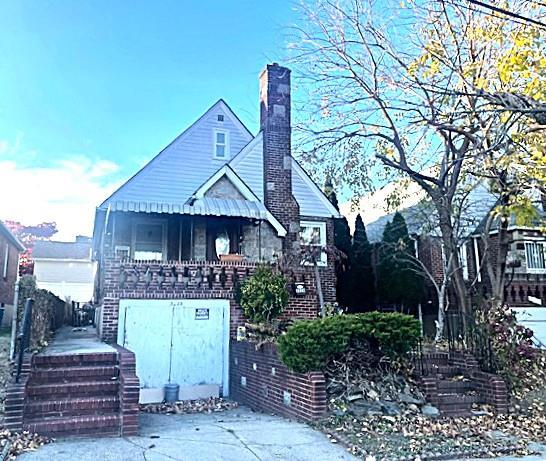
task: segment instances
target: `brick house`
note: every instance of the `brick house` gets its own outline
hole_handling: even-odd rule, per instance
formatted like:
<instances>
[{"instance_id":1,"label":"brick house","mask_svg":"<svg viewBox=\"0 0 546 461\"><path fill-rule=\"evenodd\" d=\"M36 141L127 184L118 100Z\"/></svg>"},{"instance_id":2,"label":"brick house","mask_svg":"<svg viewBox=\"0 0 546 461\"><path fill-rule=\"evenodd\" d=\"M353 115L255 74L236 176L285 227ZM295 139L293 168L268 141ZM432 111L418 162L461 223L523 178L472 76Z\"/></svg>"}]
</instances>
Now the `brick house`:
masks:
<instances>
[{"instance_id":1,"label":"brick house","mask_svg":"<svg viewBox=\"0 0 546 461\"><path fill-rule=\"evenodd\" d=\"M215 104L97 208L93 236L94 256L98 263L94 297L98 305L98 333L103 340L116 343L135 352L138 375L141 383L141 401L161 401L163 384L179 383L181 399L228 393L229 367L229 340L245 320L234 298L234 287L253 272L258 263L278 263L287 269L291 295L285 317L316 318L319 308L314 267L301 259L302 249L314 247L325 301L335 301L335 279L332 256L322 249L333 244L333 219L338 212L291 154L291 115L290 70L272 63L260 74L260 132L254 136L222 99Z\"/></svg>"},{"instance_id":2,"label":"brick house","mask_svg":"<svg viewBox=\"0 0 546 461\"><path fill-rule=\"evenodd\" d=\"M3 314L2 326L10 326L13 313L15 290L15 284L18 278L19 266L19 254L26 249L4 224L0 220L0 262L1 266L0 287L0 308L4 309Z\"/></svg>"}]
</instances>

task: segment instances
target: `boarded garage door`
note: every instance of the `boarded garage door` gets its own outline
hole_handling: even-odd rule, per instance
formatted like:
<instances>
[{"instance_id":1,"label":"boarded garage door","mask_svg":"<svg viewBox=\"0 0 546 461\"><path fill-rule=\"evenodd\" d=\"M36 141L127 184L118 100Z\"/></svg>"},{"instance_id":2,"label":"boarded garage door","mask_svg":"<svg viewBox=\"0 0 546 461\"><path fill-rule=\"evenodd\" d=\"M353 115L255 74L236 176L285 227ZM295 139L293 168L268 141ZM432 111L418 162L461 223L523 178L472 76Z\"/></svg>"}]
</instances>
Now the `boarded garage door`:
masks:
<instances>
[{"instance_id":1,"label":"boarded garage door","mask_svg":"<svg viewBox=\"0 0 546 461\"><path fill-rule=\"evenodd\" d=\"M201 398L221 394L228 395L229 300L120 300L120 320L118 334L118 343L135 353L137 370L141 385L140 402L162 401L163 397L163 388L166 383L175 383L180 385L180 399Z\"/></svg>"}]
</instances>

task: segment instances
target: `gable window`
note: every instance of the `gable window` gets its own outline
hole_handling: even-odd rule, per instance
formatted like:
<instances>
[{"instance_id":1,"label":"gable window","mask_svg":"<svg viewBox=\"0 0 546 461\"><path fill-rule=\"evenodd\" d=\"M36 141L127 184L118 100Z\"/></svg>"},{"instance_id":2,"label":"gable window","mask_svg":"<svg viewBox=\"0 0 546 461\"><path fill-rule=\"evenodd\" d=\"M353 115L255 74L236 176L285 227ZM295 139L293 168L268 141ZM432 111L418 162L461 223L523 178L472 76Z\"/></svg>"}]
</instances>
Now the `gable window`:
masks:
<instances>
[{"instance_id":1,"label":"gable window","mask_svg":"<svg viewBox=\"0 0 546 461\"><path fill-rule=\"evenodd\" d=\"M221 122L225 121L224 120L224 115L220 114L217 115L217 120Z\"/></svg>"},{"instance_id":2,"label":"gable window","mask_svg":"<svg viewBox=\"0 0 546 461\"><path fill-rule=\"evenodd\" d=\"M229 132L225 130L214 130L214 157L219 159L223 159L229 157Z\"/></svg>"},{"instance_id":3,"label":"gable window","mask_svg":"<svg viewBox=\"0 0 546 461\"><path fill-rule=\"evenodd\" d=\"M300 224L300 244L307 249L306 256L303 261L303 264L309 265L313 263L313 258L316 258L317 264L320 266L326 266L327 262L327 255L324 249L326 246L326 225L324 222L306 221L302 221Z\"/></svg>"},{"instance_id":4,"label":"gable window","mask_svg":"<svg viewBox=\"0 0 546 461\"><path fill-rule=\"evenodd\" d=\"M6 279L8 274L9 252L9 244L6 243L5 248L3 265L3 269L2 274L3 274L3 278Z\"/></svg>"},{"instance_id":5,"label":"gable window","mask_svg":"<svg viewBox=\"0 0 546 461\"><path fill-rule=\"evenodd\" d=\"M135 223L133 231L133 239L134 259L139 260L152 260L161 261L166 259L164 240L165 242L165 229L162 223L157 223L144 222L140 223Z\"/></svg>"},{"instance_id":6,"label":"gable window","mask_svg":"<svg viewBox=\"0 0 546 461\"><path fill-rule=\"evenodd\" d=\"M534 273L539 273L546 272L546 242L525 242L525 249L527 268L527 272Z\"/></svg>"}]
</instances>

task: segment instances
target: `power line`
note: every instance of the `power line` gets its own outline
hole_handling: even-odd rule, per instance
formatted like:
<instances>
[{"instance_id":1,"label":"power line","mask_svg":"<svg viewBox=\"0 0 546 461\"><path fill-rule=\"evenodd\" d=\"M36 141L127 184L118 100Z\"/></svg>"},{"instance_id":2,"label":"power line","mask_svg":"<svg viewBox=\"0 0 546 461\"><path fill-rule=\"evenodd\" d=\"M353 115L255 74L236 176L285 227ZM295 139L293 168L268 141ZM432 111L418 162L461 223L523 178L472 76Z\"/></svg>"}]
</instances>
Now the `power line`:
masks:
<instances>
[{"instance_id":1,"label":"power line","mask_svg":"<svg viewBox=\"0 0 546 461\"><path fill-rule=\"evenodd\" d=\"M470 11L479 13L487 15L495 18L500 19L506 20L507 19L505 15L498 15L492 12L489 12L485 10L478 8L474 6L470 6L464 5L453 0L440 0L450 4L456 6L466 9ZM528 26L529 24L525 22L514 19L510 19L513 23L524 26Z\"/></svg>"},{"instance_id":2,"label":"power line","mask_svg":"<svg viewBox=\"0 0 546 461\"><path fill-rule=\"evenodd\" d=\"M521 20L525 21L525 22L537 25L546 29L546 24L542 22L510 11L478 0L468 0L468 2L484 8L489 9L498 13Z\"/></svg>"}]
</instances>

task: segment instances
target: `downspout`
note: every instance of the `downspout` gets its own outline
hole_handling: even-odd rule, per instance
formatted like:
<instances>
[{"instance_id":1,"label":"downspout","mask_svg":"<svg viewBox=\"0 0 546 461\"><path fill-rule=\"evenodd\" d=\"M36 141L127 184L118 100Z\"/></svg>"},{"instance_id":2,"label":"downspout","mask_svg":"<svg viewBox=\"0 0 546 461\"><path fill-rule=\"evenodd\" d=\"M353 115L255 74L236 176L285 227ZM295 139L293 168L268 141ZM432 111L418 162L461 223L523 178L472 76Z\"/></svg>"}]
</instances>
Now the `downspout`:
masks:
<instances>
[{"instance_id":1,"label":"downspout","mask_svg":"<svg viewBox=\"0 0 546 461\"><path fill-rule=\"evenodd\" d=\"M421 336L422 338L424 335L424 327L423 322L422 305L420 301L418 304L418 319L420 324ZM413 240L414 244L415 257L419 260L419 236L417 235L410 235L410 238Z\"/></svg>"},{"instance_id":2,"label":"downspout","mask_svg":"<svg viewBox=\"0 0 546 461\"><path fill-rule=\"evenodd\" d=\"M262 236L261 231L262 221L260 218L258 226L258 238L259 244L258 242L259 258L259 262L262 262Z\"/></svg>"},{"instance_id":3,"label":"downspout","mask_svg":"<svg viewBox=\"0 0 546 461\"><path fill-rule=\"evenodd\" d=\"M193 215L190 219L190 260L193 261L194 259L194 220Z\"/></svg>"},{"instance_id":4,"label":"downspout","mask_svg":"<svg viewBox=\"0 0 546 461\"><path fill-rule=\"evenodd\" d=\"M477 241L477 237L473 237L474 256L475 256L476 271L477 281L481 283L481 271L479 254L479 250Z\"/></svg>"}]
</instances>

